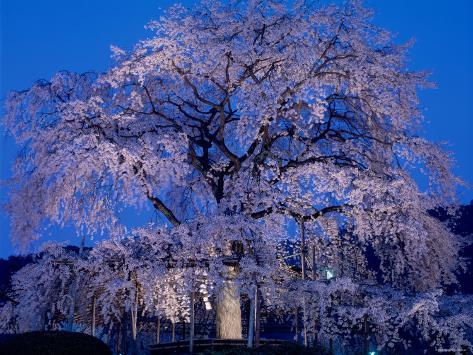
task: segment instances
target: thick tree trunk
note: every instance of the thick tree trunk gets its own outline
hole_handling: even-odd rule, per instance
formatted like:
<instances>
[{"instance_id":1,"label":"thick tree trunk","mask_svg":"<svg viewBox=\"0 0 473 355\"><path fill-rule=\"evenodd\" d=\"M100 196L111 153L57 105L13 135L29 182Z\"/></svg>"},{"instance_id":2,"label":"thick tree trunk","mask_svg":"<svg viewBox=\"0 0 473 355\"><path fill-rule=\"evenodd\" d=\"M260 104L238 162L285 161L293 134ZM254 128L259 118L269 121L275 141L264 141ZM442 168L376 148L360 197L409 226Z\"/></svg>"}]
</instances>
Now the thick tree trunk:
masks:
<instances>
[{"instance_id":1,"label":"thick tree trunk","mask_svg":"<svg viewBox=\"0 0 473 355\"><path fill-rule=\"evenodd\" d=\"M241 309L240 306L240 295L239 290L233 279L232 275L230 275L229 279L225 280L224 284L219 293L217 301L216 314L217 337L221 339L242 339ZM234 273L231 270L229 274Z\"/></svg>"}]
</instances>

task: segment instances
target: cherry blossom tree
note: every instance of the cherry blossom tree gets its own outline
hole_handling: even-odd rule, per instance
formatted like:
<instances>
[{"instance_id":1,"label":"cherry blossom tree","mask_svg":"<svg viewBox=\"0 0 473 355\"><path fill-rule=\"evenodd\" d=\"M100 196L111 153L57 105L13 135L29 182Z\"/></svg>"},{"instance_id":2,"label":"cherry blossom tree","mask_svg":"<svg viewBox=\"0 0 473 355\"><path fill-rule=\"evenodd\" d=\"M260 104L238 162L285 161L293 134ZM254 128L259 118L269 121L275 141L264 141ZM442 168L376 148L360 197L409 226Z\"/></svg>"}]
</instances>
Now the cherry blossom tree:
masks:
<instances>
[{"instance_id":1,"label":"cherry blossom tree","mask_svg":"<svg viewBox=\"0 0 473 355\"><path fill-rule=\"evenodd\" d=\"M42 329L61 329L66 327L70 311L72 277L71 269L80 281L80 301L75 303L76 327L94 335L97 327L108 330L100 334L111 346L123 329L132 329L127 342L133 345L140 330L138 316L165 318L174 323L184 320L192 325L192 297L207 302L212 296L212 285L219 284L206 269L188 265L179 268L179 250L174 251L172 261L166 250L158 245L169 245L169 237L161 231L148 227L133 231L132 236L101 242L78 260L76 252L71 252L59 245L47 245L34 263L26 266L15 274L10 303L2 307L0 314L0 329L4 332L13 332ZM254 259L244 257L240 260L241 270L232 282L251 299L256 286L265 302L265 308L274 313L294 314L294 310L304 309L302 336L308 336L311 344L321 344L348 354L349 350L367 352L374 349L390 352L402 352L409 348L473 350L470 333L473 329L473 313L471 297L445 295L439 290L420 293L409 293L387 286L380 286L373 283L354 283L350 278L337 276L330 278L321 275L301 281L299 273L286 269L284 273L274 274L252 265ZM187 252L191 247L181 248ZM122 324L129 321L131 325Z\"/></svg>"},{"instance_id":2,"label":"cherry blossom tree","mask_svg":"<svg viewBox=\"0 0 473 355\"><path fill-rule=\"evenodd\" d=\"M10 295L10 304L2 309L1 330L11 332L20 332L36 330L57 330L61 328L72 327L73 317L76 304L73 286L77 277L78 261L78 252L65 249L62 245L47 243L37 255L34 263L26 265L12 276Z\"/></svg>"},{"instance_id":3,"label":"cherry blossom tree","mask_svg":"<svg viewBox=\"0 0 473 355\"><path fill-rule=\"evenodd\" d=\"M21 246L40 236L44 223L69 224L87 234L109 233L121 228L118 216L123 207L155 208L166 220L171 251L179 249L182 271L203 265L217 293L217 332L221 338L241 338L240 292L252 293L258 282L269 286L280 265L275 256L276 245L286 238L291 220L298 224L300 233L307 228L308 244L328 258L341 253L345 257L334 259L359 278L367 273L366 248L377 257L384 282L393 286L422 292L454 282L459 242L444 225L430 215L428 210L455 205L455 185L460 182L451 172L452 159L441 147L417 136L423 119L416 92L420 88L430 86L426 73L407 70L406 57L410 44L397 45L390 34L370 23L371 12L353 0L341 6L271 0L239 1L217 1L207 0L190 9L175 5L162 19L149 25L155 36L138 43L131 52L113 47L116 64L104 74L59 72L49 81L40 81L28 90L12 93L7 100L5 123L22 149L14 167L11 198L7 208L11 216L13 240ZM128 304L136 306L140 288L127 278ZM425 174L427 188L421 190L411 174L417 169ZM151 266L140 264L129 270L135 280ZM133 257L125 244L118 246L123 260ZM306 243L301 250L305 270Z\"/></svg>"}]
</instances>

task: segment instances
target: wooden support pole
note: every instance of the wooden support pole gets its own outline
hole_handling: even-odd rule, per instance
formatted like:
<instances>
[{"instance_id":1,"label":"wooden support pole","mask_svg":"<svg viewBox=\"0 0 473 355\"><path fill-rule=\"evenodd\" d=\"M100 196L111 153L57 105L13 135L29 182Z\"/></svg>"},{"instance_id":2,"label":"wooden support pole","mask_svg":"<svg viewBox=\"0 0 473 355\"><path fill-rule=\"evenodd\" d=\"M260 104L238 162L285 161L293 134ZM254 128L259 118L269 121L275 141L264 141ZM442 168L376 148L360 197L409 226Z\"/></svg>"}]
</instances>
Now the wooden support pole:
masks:
<instances>
[{"instance_id":1,"label":"wooden support pole","mask_svg":"<svg viewBox=\"0 0 473 355\"><path fill-rule=\"evenodd\" d=\"M366 353L367 355L369 346L368 339L368 317L369 316L365 315L363 321L363 351L365 355Z\"/></svg>"},{"instance_id":2,"label":"wooden support pole","mask_svg":"<svg viewBox=\"0 0 473 355\"><path fill-rule=\"evenodd\" d=\"M313 244L312 247L312 279L315 280L316 280L317 275L316 272L317 265L316 267L316 255L315 244Z\"/></svg>"},{"instance_id":3,"label":"wooden support pole","mask_svg":"<svg viewBox=\"0 0 473 355\"><path fill-rule=\"evenodd\" d=\"M255 300L257 296L256 295L256 289L252 296L251 293L249 299L250 303L249 316L248 331L247 346L249 348L253 348L254 331L255 321Z\"/></svg>"},{"instance_id":4,"label":"wooden support pole","mask_svg":"<svg viewBox=\"0 0 473 355\"><path fill-rule=\"evenodd\" d=\"M134 341L136 341L137 335L137 326L138 306L138 290L136 289L135 293L135 297L131 312L132 326L132 336Z\"/></svg>"},{"instance_id":5,"label":"wooden support pole","mask_svg":"<svg viewBox=\"0 0 473 355\"><path fill-rule=\"evenodd\" d=\"M255 311L255 339L254 343L255 347L259 347L260 346L260 342L261 322L261 308L260 301L259 292L258 286L256 286L255 293L255 299L254 303Z\"/></svg>"},{"instance_id":6,"label":"wooden support pole","mask_svg":"<svg viewBox=\"0 0 473 355\"><path fill-rule=\"evenodd\" d=\"M301 244L301 249L300 253L301 257L301 262L302 280L306 280L306 249L305 230L305 224L303 220L301 220L300 223Z\"/></svg>"},{"instance_id":7,"label":"wooden support pole","mask_svg":"<svg viewBox=\"0 0 473 355\"><path fill-rule=\"evenodd\" d=\"M190 324L189 345L189 353L193 355L194 345L194 337L195 317L195 295L193 290L191 291L190 300Z\"/></svg>"},{"instance_id":8,"label":"wooden support pole","mask_svg":"<svg viewBox=\"0 0 473 355\"><path fill-rule=\"evenodd\" d=\"M305 281L306 279L306 243L305 228L305 224L303 220L300 221L301 244L301 262L302 276L302 280ZM303 339L305 348L308 346L308 342L307 319L307 308L305 294L302 295L303 307L303 333L304 337Z\"/></svg>"},{"instance_id":9,"label":"wooden support pole","mask_svg":"<svg viewBox=\"0 0 473 355\"><path fill-rule=\"evenodd\" d=\"M175 342L176 340L175 324L176 323L172 322L172 342Z\"/></svg>"},{"instance_id":10,"label":"wooden support pole","mask_svg":"<svg viewBox=\"0 0 473 355\"><path fill-rule=\"evenodd\" d=\"M96 298L94 294L92 302L92 320L91 335L94 336L95 336L96 332Z\"/></svg>"},{"instance_id":11,"label":"wooden support pole","mask_svg":"<svg viewBox=\"0 0 473 355\"><path fill-rule=\"evenodd\" d=\"M158 314L157 320L157 324L156 339L156 343L158 344L160 343L161 327L161 319L159 315Z\"/></svg>"}]
</instances>

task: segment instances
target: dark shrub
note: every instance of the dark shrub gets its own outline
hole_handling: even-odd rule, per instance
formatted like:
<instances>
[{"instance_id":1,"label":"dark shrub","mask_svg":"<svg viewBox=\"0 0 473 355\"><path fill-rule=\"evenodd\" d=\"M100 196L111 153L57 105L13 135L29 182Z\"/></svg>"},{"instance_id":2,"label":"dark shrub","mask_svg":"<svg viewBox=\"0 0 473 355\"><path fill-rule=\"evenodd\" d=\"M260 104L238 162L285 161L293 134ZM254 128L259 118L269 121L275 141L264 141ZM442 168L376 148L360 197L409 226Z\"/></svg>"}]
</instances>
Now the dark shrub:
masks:
<instances>
[{"instance_id":1,"label":"dark shrub","mask_svg":"<svg viewBox=\"0 0 473 355\"><path fill-rule=\"evenodd\" d=\"M0 354L5 355L85 355L112 355L111 351L103 342L96 338L82 333L59 331L42 331L38 332L31 332L13 335L3 335L0 339Z\"/></svg>"}]
</instances>

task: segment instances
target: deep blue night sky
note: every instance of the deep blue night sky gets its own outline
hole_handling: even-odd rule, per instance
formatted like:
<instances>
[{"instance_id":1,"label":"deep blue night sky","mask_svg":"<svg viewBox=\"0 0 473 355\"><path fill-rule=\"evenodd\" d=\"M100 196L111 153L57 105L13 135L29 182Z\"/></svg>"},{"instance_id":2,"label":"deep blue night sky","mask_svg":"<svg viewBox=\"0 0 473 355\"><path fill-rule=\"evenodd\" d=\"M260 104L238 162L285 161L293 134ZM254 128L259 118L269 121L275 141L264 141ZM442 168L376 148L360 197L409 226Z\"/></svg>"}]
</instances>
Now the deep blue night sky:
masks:
<instances>
[{"instance_id":1,"label":"deep blue night sky","mask_svg":"<svg viewBox=\"0 0 473 355\"><path fill-rule=\"evenodd\" d=\"M158 18L164 9L176 1L172 0L85 0L79 1L41 0L1 0L0 91L1 104L8 91L26 89L38 78L49 78L56 72L64 69L80 72L92 70L104 71L110 63L110 44L130 48L136 41L151 35L143 26L150 20ZM433 71L432 80L437 83L438 89L420 92L421 104L427 119L424 135L433 141L447 141L457 160L456 173L467 182L473 183L473 167L471 155L473 151L473 30L469 16L473 13L473 0L434 1L428 0L368 0L364 3L375 10L374 23L398 34L398 41L402 42L415 37L416 43L410 54L410 68ZM0 179L8 179L15 150L14 141L4 133L3 126L0 131ZM15 253L9 241L9 222L4 212L0 210L0 258ZM473 199L473 190L461 189L460 200L465 203ZM0 201L5 202L6 189L0 185ZM53 231L52 237L57 239L58 231ZM180 1L185 5L193 1ZM69 231L68 238L73 238Z\"/></svg>"}]
</instances>

